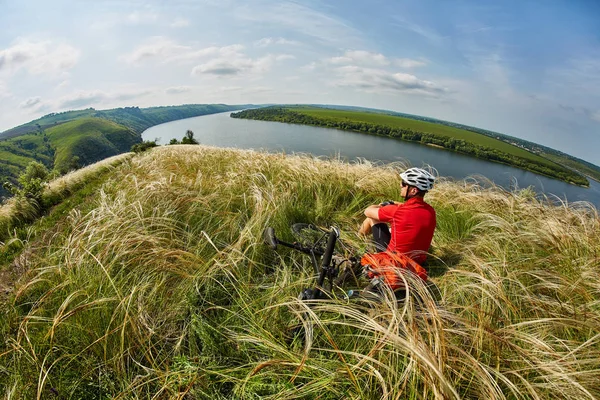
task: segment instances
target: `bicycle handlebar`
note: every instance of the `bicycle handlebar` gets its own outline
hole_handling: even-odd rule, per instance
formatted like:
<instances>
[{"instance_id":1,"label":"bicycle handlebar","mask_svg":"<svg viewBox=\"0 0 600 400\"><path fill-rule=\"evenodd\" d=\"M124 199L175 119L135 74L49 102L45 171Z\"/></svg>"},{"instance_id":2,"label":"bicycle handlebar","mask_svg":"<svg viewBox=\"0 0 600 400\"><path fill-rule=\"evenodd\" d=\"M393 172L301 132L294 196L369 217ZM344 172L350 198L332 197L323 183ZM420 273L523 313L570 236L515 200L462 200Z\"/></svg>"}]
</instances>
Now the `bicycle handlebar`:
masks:
<instances>
[{"instance_id":1,"label":"bicycle handlebar","mask_svg":"<svg viewBox=\"0 0 600 400\"><path fill-rule=\"evenodd\" d=\"M265 243L269 245L273 250L277 249L277 245L282 245L286 247L294 249L308 255L314 254L318 256L322 256L325 252L319 248L302 246L301 244L295 243L289 243L281 240L276 237L273 227L267 227L264 232L264 237Z\"/></svg>"}]
</instances>

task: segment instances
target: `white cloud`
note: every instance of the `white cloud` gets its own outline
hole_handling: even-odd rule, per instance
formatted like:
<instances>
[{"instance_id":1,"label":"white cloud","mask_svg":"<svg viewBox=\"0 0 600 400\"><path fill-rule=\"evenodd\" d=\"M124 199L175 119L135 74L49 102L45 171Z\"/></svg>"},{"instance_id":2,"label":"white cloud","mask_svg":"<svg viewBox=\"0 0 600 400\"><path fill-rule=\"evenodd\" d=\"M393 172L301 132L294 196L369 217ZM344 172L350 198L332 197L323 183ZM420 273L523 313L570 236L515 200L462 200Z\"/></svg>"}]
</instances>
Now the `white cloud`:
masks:
<instances>
[{"instance_id":1,"label":"white cloud","mask_svg":"<svg viewBox=\"0 0 600 400\"><path fill-rule=\"evenodd\" d=\"M345 52L342 56L331 57L324 62L335 65L356 65L372 67L384 67L392 65L398 67L406 69L414 68L424 66L427 64L424 60L418 60L406 58L397 58L391 59L380 53L371 52L362 50L350 50Z\"/></svg>"},{"instance_id":2,"label":"white cloud","mask_svg":"<svg viewBox=\"0 0 600 400\"><path fill-rule=\"evenodd\" d=\"M26 70L31 74L44 74L55 75L66 72L74 67L78 62L80 55L79 50L67 44L61 43L54 43L50 41L35 42L24 39L20 39L12 46L0 51L0 72L4 71L10 73L14 73L22 69Z\"/></svg>"},{"instance_id":3,"label":"white cloud","mask_svg":"<svg viewBox=\"0 0 600 400\"><path fill-rule=\"evenodd\" d=\"M240 58L229 59L225 58L219 58L213 59L205 63L198 65L192 69L192 75L208 74L217 75L236 75L254 70L259 70L261 69L266 70L266 64L261 60L255 60L248 58Z\"/></svg>"},{"instance_id":4,"label":"white cloud","mask_svg":"<svg viewBox=\"0 0 600 400\"><path fill-rule=\"evenodd\" d=\"M153 23L158 20L158 14L154 12L148 11L135 11L127 16L127 21L132 24L142 24Z\"/></svg>"},{"instance_id":5,"label":"white cloud","mask_svg":"<svg viewBox=\"0 0 600 400\"><path fill-rule=\"evenodd\" d=\"M187 27L190 25L190 21L188 19L182 18L177 18L177 19L173 21L170 25L170 27L175 28L180 28Z\"/></svg>"},{"instance_id":6,"label":"white cloud","mask_svg":"<svg viewBox=\"0 0 600 400\"><path fill-rule=\"evenodd\" d=\"M146 44L141 45L130 54L122 57L128 63L133 64L152 59L158 58L164 61L182 54L189 54L193 49L189 47L180 45L169 39L162 37L153 37L148 40Z\"/></svg>"},{"instance_id":7,"label":"white cloud","mask_svg":"<svg viewBox=\"0 0 600 400\"><path fill-rule=\"evenodd\" d=\"M206 74L221 76L234 76L243 74L258 73L263 73L270 70L275 63L294 58L294 56L284 54L278 55L269 55L254 59L248 57L241 53L229 53L229 54L212 59L205 63L198 65L192 69L192 75L195 76Z\"/></svg>"},{"instance_id":8,"label":"white cloud","mask_svg":"<svg viewBox=\"0 0 600 400\"><path fill-rule=\"evenodd\" d=\"M255 46L260 47L265 47L273 45L296 45L300 44L299 42L285 39L280 37L281 38L266 37L254 42Z\"/></svg>"},{"instance_id":9,"label":"white cloud","mask_svg":"<svg viewBox=\"0 0 600 400\"><path fill-rule=\"evenodd\" d=\"M150 94L154 91L147 89L142 90L128 89L117 90L119 91L107 92L95 90L87 91L78 91L62 97L58 99L55 105L55 108L60 110L69 109L75 109L90 106L95 106L101 104L109 104L115 102L121 102L140 98Z\"/></svg>"},{"instance_id":10,"label":"white cloud","mask_svg":"<svg viewBox=\"0 0 600 400\"><path fill-rule=\"evenodd\" d=\"M312 62L308 64L301 67L300 66L300 70L307 72L311 72L316 70L319 65L317 62Z\"/></svg>"},{"instance_id":11,"label":"white cloud","mask_svg":"<svg viewBox=\"0 0 600 400\"><path fill-rule=\"evenodd\" d=\"M192 88L191 86L177 86L175 87L170 87L166 89L165 88L165 93L168 94L176 94L189 92L193 89Z\"/></svg>"},{"instance_id":12,"label":"white cloud","mask_svg":"<svg viewBox=\"0 0 600 400\"><path fill-rule=\"evenodd\" d=\"M65 80L63 81L55 87L55 90L61 90L69 86L70 85L70 81L69 80Z\"/></svg>"},{"instance_id":13,"label":"white cloud","mask_svg":"<svg viewBox=\"0 0 600 400\"><path fill-rule=\"evenodd\" d=\"M568 101L571 105L585 107L591 104L600 104L600 52L595 54L566 61L562 66L547 70L544 79L544 85L546 90L552 97L559 98L563 101Z\"/></svg>"},{"instance_id":14,"label":"white cloud","mask_svg":"<svg viewBox=\"0 0 600 400\"><path fill-rule=\"evenodd\" d=\"M340 79L334 82L335 86L353 87L367 92L376 93L403 93L416 94L429 97L437 97L450 91L440 85L430 81L420 79L413 75L404 73L395 73L380 69L364 68L356 66L345 66L334 69Z\"/></svg>"},{"instance_id":15,"label":"white cloud","mask_svg":"<svg viewBox=\"0 0 600 400\"><path fill-rule=\"evenodd\" d=\"M233 16L240 21L271 28L275 30L282 29L289 31L295 31L298 35L307 36L323 44L337 46L343 43L362 43L363 34L335 14L330 15L291 1L263 3L259 6L252 4L240 6L233 10Z\"/></svg>"},{"instance_id":16,"label":"white cloud","mask_svg":"<svg viewBox=\"0 0 600 400\"><path fill-rule=\"evenodd\" d=\"M221 76L234 76L249 73L259 73L269 71L274 64L296 58L289 54L271 54L261 57L251 58L243 52L244 46L237 44L220 47L215 46L198 49L188 46L181 45L169 39L162 37L155 37L137 48L130 54L121 58L131 64L137 64L143 61L158 60L163 63L201 61L191 71L191 76L197 76L205 74Z\"/></svg>"},{"instance_id":17,"label":"white cloud","mask_svg":"<svg viewBox=\"0 0 600 400\"><path fill-rule=\"evenodd\" d=\"M103 102L107 97L106 93L99 91L78 91L80 92L73 93L63 97L58 100L57 107L60 109L68 109L79 108L85 106L92 105L98 103Z\"/></svg>"},{"instance_id":18,"label":"white cloud","mask_svg":"<svg viewBox=\"0 0 600 400\"><path fill-rule=\"evenodd\" d=\"M425 39L430 42L436 45L441 45L447 38L438 33L433 29L426 26L422 24L416 23L402 16L395 16L392 18L396 20L396 26L414 33Z\"/></svg>"},{"instance_id":19,"label":"white cloud","mask_svg":"<svg viewBox=\"0 0 600 400\"><path fill-rule=\"evenodd\" d=\"M9 90L4 82L0 81L0 99L5 98L7 98L11 96L11 94Z\"/></svg>"},{"instance_id":20,"label":"white cloud","mask_svg":"<svg viewBox=\"0 0 600 400\"><path fill-rule=\"evenodd\" d=\"M285 54L274 55L276 61L280 61L291 60L296 59L295 55Z\"/></svg>"},{"instance_id":21,"label":"white cloud","mask_svg":"<svg viewBox=\"0 0 600 400\"><path fill-rule=\"evenodd\" d=\"M352 51L346 51L343 56L333 57L328 60L329 63L338 65L341 64L353 64L373 66L386 66L390 64L389 60L382 54L359 50L354 50Z\"/></svg>"},{"instance_id":22,"label":"white cloud","mask_svg":"<svg viewBox=\"0 0 600 400\"><path fill-rule=\"evenodd\" d=\"M215 46L199 49L194 49L193 47L181 45L170 39L163 37L154 37L149 39L146 43L139 46L131 53L120 58L130 64L139 64L146 61L159 60L163 63L178 62L187 62L196 61L203 58L214 56L227 57L231 55L239 54L244 47L238 44L220 47Z\"/></svg>"},{"instance_id":23,"label":"white cloud","mask_svg":"<svg viewBox=\"0 0 600 400\"><path fill-rule=\"evenodd\" d=\"M427 65L427 62L426 62L422 60L417 60L405 58L397 58L393 60L393 65L397 66L398 67L408 69L420 67Z\"/></svg>"},{"instance_id":24,"label":"white cloud","mask_svg":"<svg viewBox=\"0 0 600 400\"><path fill-rule=\"evenodd\" d=\"M20 103L19 107L23 109L30 109L40 105L42 101L40 97L34 97L27 99L21 103Z\"/></svg>"},{"instance_id":25,"label":"white cloud","mask_svg":"<svg viewBox=\"0 0 600 400\"><path fill-rule=\"evenodd\" d=\"M591 116L590 116L592 120L600 122L600 110L598 110L596 111L591 113Z\"/></svg>"}]
</instances>

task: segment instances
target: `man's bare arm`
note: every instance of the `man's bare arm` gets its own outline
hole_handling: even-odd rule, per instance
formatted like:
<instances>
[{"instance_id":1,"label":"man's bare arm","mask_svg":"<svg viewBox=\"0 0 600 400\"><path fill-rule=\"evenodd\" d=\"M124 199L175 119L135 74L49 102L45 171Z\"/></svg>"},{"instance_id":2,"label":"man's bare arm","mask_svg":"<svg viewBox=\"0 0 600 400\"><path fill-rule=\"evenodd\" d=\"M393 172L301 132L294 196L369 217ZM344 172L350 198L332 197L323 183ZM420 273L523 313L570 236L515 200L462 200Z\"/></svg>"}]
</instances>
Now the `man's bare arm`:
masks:
<instances>
[{"instance_id":1,"label":"man's bare arm","mask_svg":"<svg viewBox=\"0 0 600 400\"><path fill-rule=\"evenodd\" d=\"M382 207L379 205L371 205L365 209L364 214L367 218L371 218L372 220L377 221L379 220L379 209Z\"/></svg>"}]
</instances>

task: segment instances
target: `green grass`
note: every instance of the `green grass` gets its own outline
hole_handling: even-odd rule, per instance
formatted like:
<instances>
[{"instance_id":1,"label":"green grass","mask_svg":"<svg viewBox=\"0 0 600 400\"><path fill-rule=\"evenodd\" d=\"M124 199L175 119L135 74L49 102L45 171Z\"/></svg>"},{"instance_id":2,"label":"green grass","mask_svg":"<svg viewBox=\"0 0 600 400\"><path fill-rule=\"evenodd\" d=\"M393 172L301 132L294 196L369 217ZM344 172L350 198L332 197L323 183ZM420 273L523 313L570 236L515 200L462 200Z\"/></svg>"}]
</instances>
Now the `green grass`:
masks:
<instances>
[{"instance_id":1,"label":"green grass","mask_svg":"<svg viewBox=\"0 0 600 400\"><path fill-rule=\"evenodd\" d=\"M578 171L581 173L586 175L599 182L600 182L600 168L592 164L579 162L567 157L548 153L544 153L543 156L555 162Z\"/></svg>"},{"instance_id":2,"label":"green grass","mask_svg":"<svg viewBox=\"0 0 600 400\"><path fill-rule=\"evenodd\" d=\"M221 112L237 110L248 107L244 105L206 104L185 104L187 105L152 107L147 108L131 107L120 108L105 110L96 110L92 108L50 114L0 133L0 139L7 139L31 133L38 133L61 124L79 119L92 117L105 119L125 126L140 135L143 131L151 126L175 120Z\"/></svg>"},{"instance_id":3,"label":"green grass","mask_svg":"<svg viewBox=\"0 0 600 400\"><path fill-rule=\"evenodd\" d=\"M557 165L549 160L513 145L475 132L439 124L395 116L374 113L347 111L317 108L303 108L290 108L290 110L322 118L330 118L338 120L343 120L363 122L386 125L393 127L406 128L422 132L437 134L457 139L461 139L471 143L499 150L505 153L537 162L548 165Z\"/></svg>"},{"instance_id":4,"label":"green grass","mask_svg":"<svg viewBox=\"0 0 600 400\"><path fill-rule=\"evenodd\" d=\"M35 132L40 132L48 128L79 118L92 116L96 111L90 108L91 109L64 112L60 113L55 113L49 114L43 117L18 126L5 131L0 134L0 139L7 139Z\"/></svg>"},{"instance_id":5,"label":"green grass","mask_svg":"<svg viewBox=\"0 0 600 400\"><path fill-rule=\"evenodd\" d=\"M80 165L87 165L118 154L129 151L132 145L140 141L139 137L132 131L121 125L105 120L97 118L84 118L69 122L47 130L46 132L52 145L56 150L54 165L57 170L63 169L68 170L69 164L74 157L78 157Z\"/></svg>"},{"instance_id":6,"label":"green grass","mask_svg":"<svg viewBox=\"0 0 600 400\"><path fill-rule=\"evenodd\" d=\"M126 160L132 154L124 154L103 160L103 161L70 173L53 181L45 187L41 200L41 204L32 204L26 199L15 197L0 206L0 243L4 243L0 249L0 271L9 265L20 252L27 241L33 240L37 233L52 229L59 219L63 218L71 209L80 204L91 195L91 192L97 189L115 167Z\"/></svg>"},{"instance_id":7,"label":"green grass","mask_svg":"<svg viewBox=\"0 0 600 400\"><path fill-rule=\"evenodd\" d=\"M14 184L22 170L32 161L41 162L50 169L54 168L62 174L76 167L87 165L113 155L129 151L132 145L141 142L141 133L151 126L174 120L233 110L238 110L245 107L241 105L209 104L191 104L187 105L143 108L129 107L106 110L89 109L50 114L38 119L0 133L0 197L7 197L11 194L2 187L2 183L9 181ZM78 162L72 162L74 156L79 158ZM47 140L51 134L52 140Z\"/></svg>"},{"instance_id":8,"label":"green grass","mask_svg":"<svg viewBox=\"0 0 600 400\"><path fill-rule=\"evenodd\" d=\"M29 134L3 141L0 142L0 197L10 195L1 185L7 181L16 183L17 178L25 169L30 162L37 161L51 167L53 163L54 150L41 134Z\"/></svg>"},{"instance_id":9,"label":"green grass","mask_svg":"<svg viewBox=\"0 0 600 400\"><path fill-rule=\"evenodd\" d=\"M29 162L33 160L33 158L17 155L11 152L3 150L0 150L0 157L2 162L13 165L21 167L26 167Z\"/></svg>"},{"instance_id":10,"label":"green grass","mask_svg":"<svg viewBox=\"0 0 600 400\"><path fill-rule=\"evenodd\" d=\"M232 399L281 398L324 399L383 399L400 398L591 399L600 397L597 380L600 363L600 285L597 280L600 222L596 210L581 204L557 207L535 199L531 191L510 192L469 183L443 180L426 196L439 213L429 266L444 299L437 306L421 283L407 276L413 291L418 291L425 301L419 306L412 299L399 307L393 301L352 303L342 300L319 301L309 309L295 297L313 279L309 262L304 256L283 250L277 255L262 244L262 229L271 225L287 239L291 221L339 225L344 240L355 249L365 249L367 242L356 235L365 206L399 196L400 180L395 165L376 167L368 163L350 165L337 161L198 146L166 146L135 157L112 171L100 189L61 211L67 216L23 251L18 261L25 271L8 299L0 303L0 384L6 399L52 398L120 399L180 398ZM287 341L286 329L301 318L309 329L306 343Z\"/></svg>"}]
</instances>

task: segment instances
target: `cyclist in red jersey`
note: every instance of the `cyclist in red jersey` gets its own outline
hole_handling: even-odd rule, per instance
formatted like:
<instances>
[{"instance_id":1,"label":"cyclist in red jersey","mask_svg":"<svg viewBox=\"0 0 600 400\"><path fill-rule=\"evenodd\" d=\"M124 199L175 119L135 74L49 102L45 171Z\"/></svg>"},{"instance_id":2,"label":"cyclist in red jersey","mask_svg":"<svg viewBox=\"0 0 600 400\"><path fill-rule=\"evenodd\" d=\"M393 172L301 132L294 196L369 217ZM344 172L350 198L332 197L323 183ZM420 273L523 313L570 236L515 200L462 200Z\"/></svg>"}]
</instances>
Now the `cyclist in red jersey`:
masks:
<instances>
[{"instance_id":1,"label":"cyclist in red jersey","mask_svg":"<svg viewBox=\"0 0 600 400\"><path fill-rule=\"evenodd\" d=\"M427 277L427 271L421 266L424 262L432 240L436 224L436 217L435 210L424 201L425 194L432 188L436 178L426 170L418 168L411 168L400 174L402 181L401 195L406 199L404 203L387 202L377 205L369 206L364 213L366 217L361 226L359 233L365 235L372 234L378 253L366 254L361 261L369 278L381 277L393 290L403 286L402 280L398 273L398 269L408 269L425 281Z\"/></svg>"}]
</instances>

